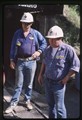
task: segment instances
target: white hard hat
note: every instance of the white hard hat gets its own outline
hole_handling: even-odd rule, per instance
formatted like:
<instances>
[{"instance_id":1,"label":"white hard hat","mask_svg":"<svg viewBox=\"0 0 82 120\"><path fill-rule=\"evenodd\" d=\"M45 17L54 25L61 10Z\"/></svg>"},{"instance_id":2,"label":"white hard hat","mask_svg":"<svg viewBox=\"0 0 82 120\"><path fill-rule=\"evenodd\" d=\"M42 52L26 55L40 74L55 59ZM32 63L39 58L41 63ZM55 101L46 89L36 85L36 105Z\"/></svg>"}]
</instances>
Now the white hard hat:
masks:
<instances>
[{"instance_id":1,"label":"white hard hat","mask_svg":"<svg viewBox=\"0 0 82 120\"><path fill-rule=\"evenodd\" d=\"M22 17L20 21L20 22L24 22L29 23L34 22L34 20L32 14L28 12L25 12Z\"/></svg>"},{"instance_id":2,"label":"white hard hat","mask_svg":"<svg viewBox=\"0 0 82 120\"><path fill-rule=\"evenodd\" d=\"M50 29L48 32L48 36L47 34L46 38L60 38L64 37L64 35L62 29L58 26L54 26L51 28Z\"/></svg>"}]
</instances>

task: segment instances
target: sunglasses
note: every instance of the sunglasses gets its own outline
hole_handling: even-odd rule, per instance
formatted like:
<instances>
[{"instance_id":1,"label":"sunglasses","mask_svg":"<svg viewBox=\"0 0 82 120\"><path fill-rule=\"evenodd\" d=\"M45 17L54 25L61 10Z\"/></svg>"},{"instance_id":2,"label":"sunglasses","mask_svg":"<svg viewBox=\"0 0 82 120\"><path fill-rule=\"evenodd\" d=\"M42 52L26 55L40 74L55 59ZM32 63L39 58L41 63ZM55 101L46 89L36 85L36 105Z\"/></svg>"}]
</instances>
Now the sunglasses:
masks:
<instances>
[{"instance_id":1,"label":"sunglasses","mask_svg":"<svg viewBox=\"0 0 82 120\"><path fill-rule=\"evenodd\" d=\"M33 23L27 23L23 22L23 24L27 26Z\"/></svg>"}]
</instances>

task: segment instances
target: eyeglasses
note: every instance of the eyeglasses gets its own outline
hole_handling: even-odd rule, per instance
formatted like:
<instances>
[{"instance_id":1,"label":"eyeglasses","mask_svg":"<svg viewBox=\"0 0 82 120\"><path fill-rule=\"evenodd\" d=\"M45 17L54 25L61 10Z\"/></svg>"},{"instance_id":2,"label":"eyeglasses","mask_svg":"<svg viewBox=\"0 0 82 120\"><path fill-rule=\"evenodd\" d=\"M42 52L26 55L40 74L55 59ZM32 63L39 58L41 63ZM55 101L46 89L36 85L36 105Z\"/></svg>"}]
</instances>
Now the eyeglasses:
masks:
<instances>
[{"instance_id":1,"label":"eyeglasses","mask_svg":"<svg viewBox=\"0 0 82 120\"><path fill-rule=\"evenodd\" d=\"M22 24L26 25L27 26L33 23L27 23L23 22Z\"/></svg>"}]
</instances>

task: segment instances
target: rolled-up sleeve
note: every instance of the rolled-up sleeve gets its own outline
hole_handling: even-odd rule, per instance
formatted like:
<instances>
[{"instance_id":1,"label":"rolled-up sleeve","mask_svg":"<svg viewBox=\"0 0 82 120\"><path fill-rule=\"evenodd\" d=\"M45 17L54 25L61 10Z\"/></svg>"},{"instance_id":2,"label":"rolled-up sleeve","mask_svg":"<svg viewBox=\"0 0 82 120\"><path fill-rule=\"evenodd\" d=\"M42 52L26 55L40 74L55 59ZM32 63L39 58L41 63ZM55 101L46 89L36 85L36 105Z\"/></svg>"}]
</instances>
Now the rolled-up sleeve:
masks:
<instances>
[{"instance_id":1,"label":"rolled-up sleeve","mask_svg":"<svg viewBox=\"0 0 82 120\"><path fill-rule=\"evenodd\" d=\"M80 68L80 61L74 49L73 48L69 50L69 54L68 58L70 58L70 64L71 62L70 70L74 70L75 72L79 72Z\"/></svg>"}]
</instances>

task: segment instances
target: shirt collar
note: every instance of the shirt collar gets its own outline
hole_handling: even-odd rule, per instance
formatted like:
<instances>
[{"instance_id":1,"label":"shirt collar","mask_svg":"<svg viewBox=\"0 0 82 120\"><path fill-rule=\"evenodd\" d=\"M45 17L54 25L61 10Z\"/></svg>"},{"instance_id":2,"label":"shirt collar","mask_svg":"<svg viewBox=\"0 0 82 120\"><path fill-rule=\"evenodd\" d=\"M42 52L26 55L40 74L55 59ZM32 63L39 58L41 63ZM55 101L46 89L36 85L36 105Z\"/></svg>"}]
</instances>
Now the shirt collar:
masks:
<instances>
[{"instance_id":1,"label":"shirt collar","mask_svg":"<svg viewBox=\"0 0 82 120\"><path fill-rule=\"evenodd\" d=\"M33 35L33 29L31 28L29 32L29 33ZM21 34L23 34L23 29L21 29Z\"/></svg>"},{"instance_id":2,"label":"shirt collar","mask_svg":"<svg viewBox=\"0 0 82 120\"><path fill-rule=\"evenodd\" d=\"M34 33L32 32L33 30L31 27L30 29L29 33ZM21 31L23 34L23 29L21 27Z\"/></svg>"},{"instance_id":3,"label":"shirt collar","mask_svg":"<svg viewBox=\"0 0 82 120\"><path fill-rule=\"evenodd\" d=\"M66 43L62 42L59 47L59 50L61 50L65 49L65 44Z\"/></svg>"},{"instance_id":4,"label":"shirt collar","mask_svg":"<svg viewBox=\"0 0 82 120\"><path fill-rule=\"evenodd\" d=\"M59 47L58 50L62 50L65 49L65 44L66 43L62 42ZM52 50L52 48L49 44L50 50Z\"/></svg>"}]
</instances>

